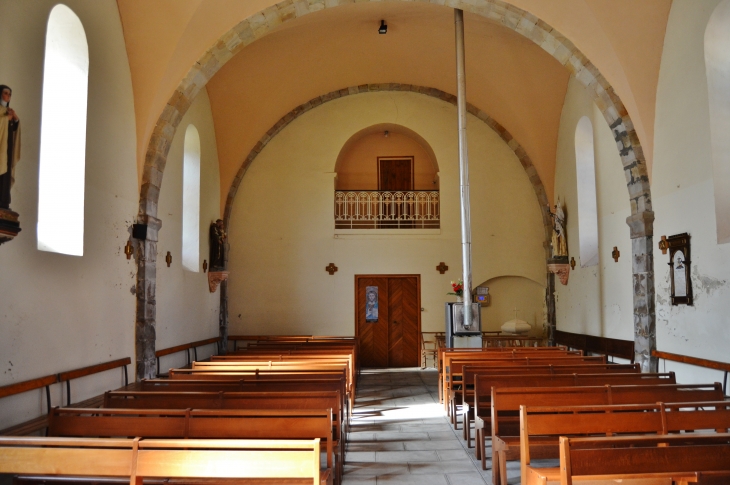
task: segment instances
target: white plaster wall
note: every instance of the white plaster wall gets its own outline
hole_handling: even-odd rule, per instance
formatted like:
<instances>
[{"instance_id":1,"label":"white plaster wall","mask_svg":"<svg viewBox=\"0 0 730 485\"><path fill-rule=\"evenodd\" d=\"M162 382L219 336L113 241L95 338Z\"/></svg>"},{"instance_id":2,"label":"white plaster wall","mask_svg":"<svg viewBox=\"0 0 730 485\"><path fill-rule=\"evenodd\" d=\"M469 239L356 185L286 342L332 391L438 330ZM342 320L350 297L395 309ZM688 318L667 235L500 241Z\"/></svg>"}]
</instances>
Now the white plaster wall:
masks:
<instances>
[{"instance_id":1,"label":"white plaster wall","mask_svg":"<svg viewBox=\"0 0 730 485\"><path fill-rule=\"evenodd\" d=\"M135 155L136 138L131 79L117 5L114 0L69 0L65 2L80 18L87 36L90 60L87 126L84 255L80 257L38 251L36 238L41 99L46 25L50 11L58 2L53 0L36 0L29 2L2 0L0 4L0 82L14 88L11 105L20 115L22 131L22 152L12 193L12 208L20 214L22 231L16 239L0 247L0 386L134 355L134 321L136 300L130 290L135 286L135 263L124 256L122 248L128 238L128 228L137 212L138 197ZM0 429L36 416L47 410L40 390L0 400ZM72 398L77 401L123 385L121 369L73 381ZM66 393L59 384L53 387L53 405L60 405ZM130 379L134 378L134 369L130 366Z\"/></svg>"},{"instance_id":2,"label":"white plaster wall","mask_svg":"<svg viewBox=\"0 0 730 485\"><path fill-rule=\"evenodd\" d=\"M421 274L422 331L442 331L445 300L451 302L449 281L458 279L461 273L461 253L457 140L455 107L442 101L413 93L368 93L346 97L325 104L295 120L267 145L246 173L233 205L230 227L230 334L287 333L350 335L354 333L354 276L358 274ZM442 229L389 235L366 230L356 234L334 229L333 211L334 167L340 149L354 133L378 123L398 123L416 132L432 146L440 168ZM542 220L534 191L518 159L498 135L475 117L468 118L472 210L474 283L505 275L521 276L545 286ZM443 260L450 268L443 276L434 268ZM331 262L340 268L332 277L323 269ZM543 292L534 292L535 305L541 306Z\"/></svg>"},{"instance_id":3,"label":"white plaster wall","mask_svg":"<svg viewBox=\"0 0 730 485\"><path fill-rule=\"evenodd\" d=\"M564 331L629 340L633 340L633 308L631 254L631 241L629 237L629 229L625 221L630 214L630 206L622 164L611 131L599 110L581 84L571 77L566 95L559 132L556 167L556 186L554 201L558 196L565 201L566 225L569 255L576 259L576 268L570 272L568 286L561 285L556 276L556 308L557 328ZM579 251L579 233L575 139L575 129L582 116L588 116L593 126L598 218L599 264L584 268L580 266ZM622 253L617 264L610 256L614 246Z\"/></svg>"},{"instance_id":4,"label":"white plaster wall","mask_svg":"<svg viewBox=\"0 0 730 485\"><path fill-rule=\"evenodd\" d=\"M203 260L209 260L209 224L220 217L220 179L215 132L207 90L201 90L179 125L168 156L159 200L158 217L163 221L158 243L156 296L157 306L157 335L156 348L161 349L218 336L219 290L214 293L209 293L207 277L202 268ZM201 183L200 198L200 266L196 273L182 266L182 223L184 138L187 128L191 123L199 132L201 145L200 174ZM170 367L185 364L185 353L179 353L161 359L161 370L165 371ZM207 357L215 348L211 345L199 351L198 358ZM169 269L164 258L169 250L173 261Z\"/></svg>"},{"instance_id":5,"label":"white plaster wall","mask_svg":"<svg viewBox=\"0 0 730 485\"><path fill-rule=\"evenodd\" d=\"M656 217L654 225L654 243L661 237L687 232L691 235L691 268L694 306L672 306L670 300L668 255L663 255L655 246L654 259L656 287L657 349L665 351L726 362L730 359L730 245L717 243L707 84L704 60L704 34L709 19L719 0L696 2L688 0L674 0L669 17L658 85L655 131L655 159L652 184L653 205ZM681 382L709 382L722 380L722 373L670 362L666 364L666 370L676 370Z\"/></svg>"}]
</instances>

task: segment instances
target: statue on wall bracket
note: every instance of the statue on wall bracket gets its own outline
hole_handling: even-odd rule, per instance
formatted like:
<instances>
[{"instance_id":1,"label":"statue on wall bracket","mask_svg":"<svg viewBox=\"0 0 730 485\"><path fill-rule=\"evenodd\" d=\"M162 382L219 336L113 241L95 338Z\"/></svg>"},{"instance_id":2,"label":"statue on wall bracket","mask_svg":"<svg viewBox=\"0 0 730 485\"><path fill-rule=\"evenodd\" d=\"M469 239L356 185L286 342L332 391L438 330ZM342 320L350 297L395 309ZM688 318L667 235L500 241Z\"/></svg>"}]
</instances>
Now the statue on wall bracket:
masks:
<instances>
[{"instance_id":1,"label":"statue on wall bracket","mask_svg":"<svg viewBox=\"0 0 730 485\"><path fill-rule=\"evenodd\" d=\"M0 244L10 241L21 231L18 214L10 209L11 195L11 189L14 182L15 167L20 157L20 123L17 113L10 106L10 101L12 94L12 89L5 85L0 85Z\"/></svg>"},{"instance_id":2,"label":"statue on wall bracket","mask_svg":"<svg viewBox=\"0 0 730 485\"><path fill-rule=\"evenodd\" d=\"M548 212L552 221L551 256L548 262L548 271L552 273L558 274L560 281L563 285L567 285L571 267L570 267L567 248L567 235L565 229L566 218L559 196L554 208L547 207Z\"/></svg>"},{"instance_id":3,"label":"statue on wall bracket","mask_svg":"<svg viewBox=\"0 0 730 485\"><path fill-rule=\"evenodd\" d=\"M208 273L209 290L212 293L216 291L220 283L228 278L228 271L226 271L226 247L227 235L225 231L223 220L219 219L211 224L209 233L210 241L210 269Z\"/></svg>"}]
</instances>

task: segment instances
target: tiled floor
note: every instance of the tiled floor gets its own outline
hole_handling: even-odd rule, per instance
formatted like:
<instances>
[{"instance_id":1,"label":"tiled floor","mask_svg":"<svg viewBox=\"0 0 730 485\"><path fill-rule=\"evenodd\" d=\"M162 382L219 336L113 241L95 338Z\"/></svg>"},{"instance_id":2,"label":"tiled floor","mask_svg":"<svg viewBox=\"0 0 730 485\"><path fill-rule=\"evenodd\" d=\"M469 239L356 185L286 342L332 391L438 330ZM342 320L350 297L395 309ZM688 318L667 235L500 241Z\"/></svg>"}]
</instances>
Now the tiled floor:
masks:
<instances>
[{"instance_id":1,"label":"tiled floor","mask_svg":"<svg viewBox=\"0 0 730 485\"><path fill-rule=\"evenodd\" d=\"M462 436L462 429L454 431L443 411L443 405L438 404L437 373L432 369L387 369L383 370L363 370L358 381L358 389L352 425L347 448L344 485L407 484L430 485L454 485L491 484L491 469L482 472L480 464L474 457L474 448L467 448ZM519 463L511 464L508 475L511 483L519 483ZM488 457L492 453L488 447Z\"/></svg>"}]
</instances>

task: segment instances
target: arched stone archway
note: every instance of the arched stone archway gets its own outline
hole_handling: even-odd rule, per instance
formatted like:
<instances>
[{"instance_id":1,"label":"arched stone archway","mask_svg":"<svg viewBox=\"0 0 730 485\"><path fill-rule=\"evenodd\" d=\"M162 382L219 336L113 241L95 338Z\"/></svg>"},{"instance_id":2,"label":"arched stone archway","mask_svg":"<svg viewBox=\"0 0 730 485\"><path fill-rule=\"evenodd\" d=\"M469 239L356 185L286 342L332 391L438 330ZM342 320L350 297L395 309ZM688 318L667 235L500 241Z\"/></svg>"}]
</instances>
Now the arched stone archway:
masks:
<instances>
[{"instance_id":1,"label":"arched stone archway","mask_svg":"<svg viewBox=\"0 0 730 485\"><path fill-rule=\"evenodd\" d=\"M232 207L236 194L246 172L258 155L274 137L293 121L302 115L323 104L333 100L348 96L372 92L392 91L416 93L439 99L452 105L456 105L456 96L434 88L405 84L383 83L354 86L331 92L317 97L296 107L277 121L262 137L244 159L232 183L227 196L224 215L225 226L229 227ZM529 156L516 139L501 125L486 113L468 102L467 107L468 112L481 120L500 136L515 154L523 167L534 190L541 212L544 227L545 239L546 258L549 257L549 246L552 228L551 221L548 211L548 198L542 182Z\"/></svg>"},{"instance_id":2,"label":"arched stone archway","mask_svg":"<svg viewBox=\"0 0 730 485\"><path fill-rule=\"evenodd\" d=\"M621 157L629 194L632 215L627 219L632 240L632 260L636 357L645 372L656 368L656 360L651 357L651 350L655 348L655 327L653 257L653 215L648 173L643 152L632 121L618 95L596 67L566 37L532 14L500 0L451 0L447 6L460 9L491 19L531 40L553 57L587 88L612 130ZM137 378L153 377L155 373L155 304L156 244L161 222L157 217L157 204L167 156L178 125L197 94L226 62L245 47L282 24L323 9L339 7L341 2L305 2L294 0L285 0L244 20L223 35L192 67L168 101L155 126L146 151L141 186L138 222L148 224L148 238L143 245L143 256L138 259L136 332Z\"/></svg>"}]
</instances>

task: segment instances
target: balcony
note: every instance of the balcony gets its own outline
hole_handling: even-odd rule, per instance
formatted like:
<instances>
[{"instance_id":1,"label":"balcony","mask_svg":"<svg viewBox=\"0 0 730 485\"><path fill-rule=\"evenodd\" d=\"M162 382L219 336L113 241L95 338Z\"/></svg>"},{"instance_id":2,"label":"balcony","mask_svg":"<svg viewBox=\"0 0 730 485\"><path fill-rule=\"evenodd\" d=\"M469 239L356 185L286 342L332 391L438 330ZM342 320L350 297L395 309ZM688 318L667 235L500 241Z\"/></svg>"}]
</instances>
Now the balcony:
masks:
<instances>
[{"instance_id":1,"label":"balcony","mask_svg":"<svg viewBox=\"0 0 730 485\"><path fill-rule=\"evenodd\" d=\"M335 191L335 229L440 229L439 191Z\"/></svg>"}]
</instances>

